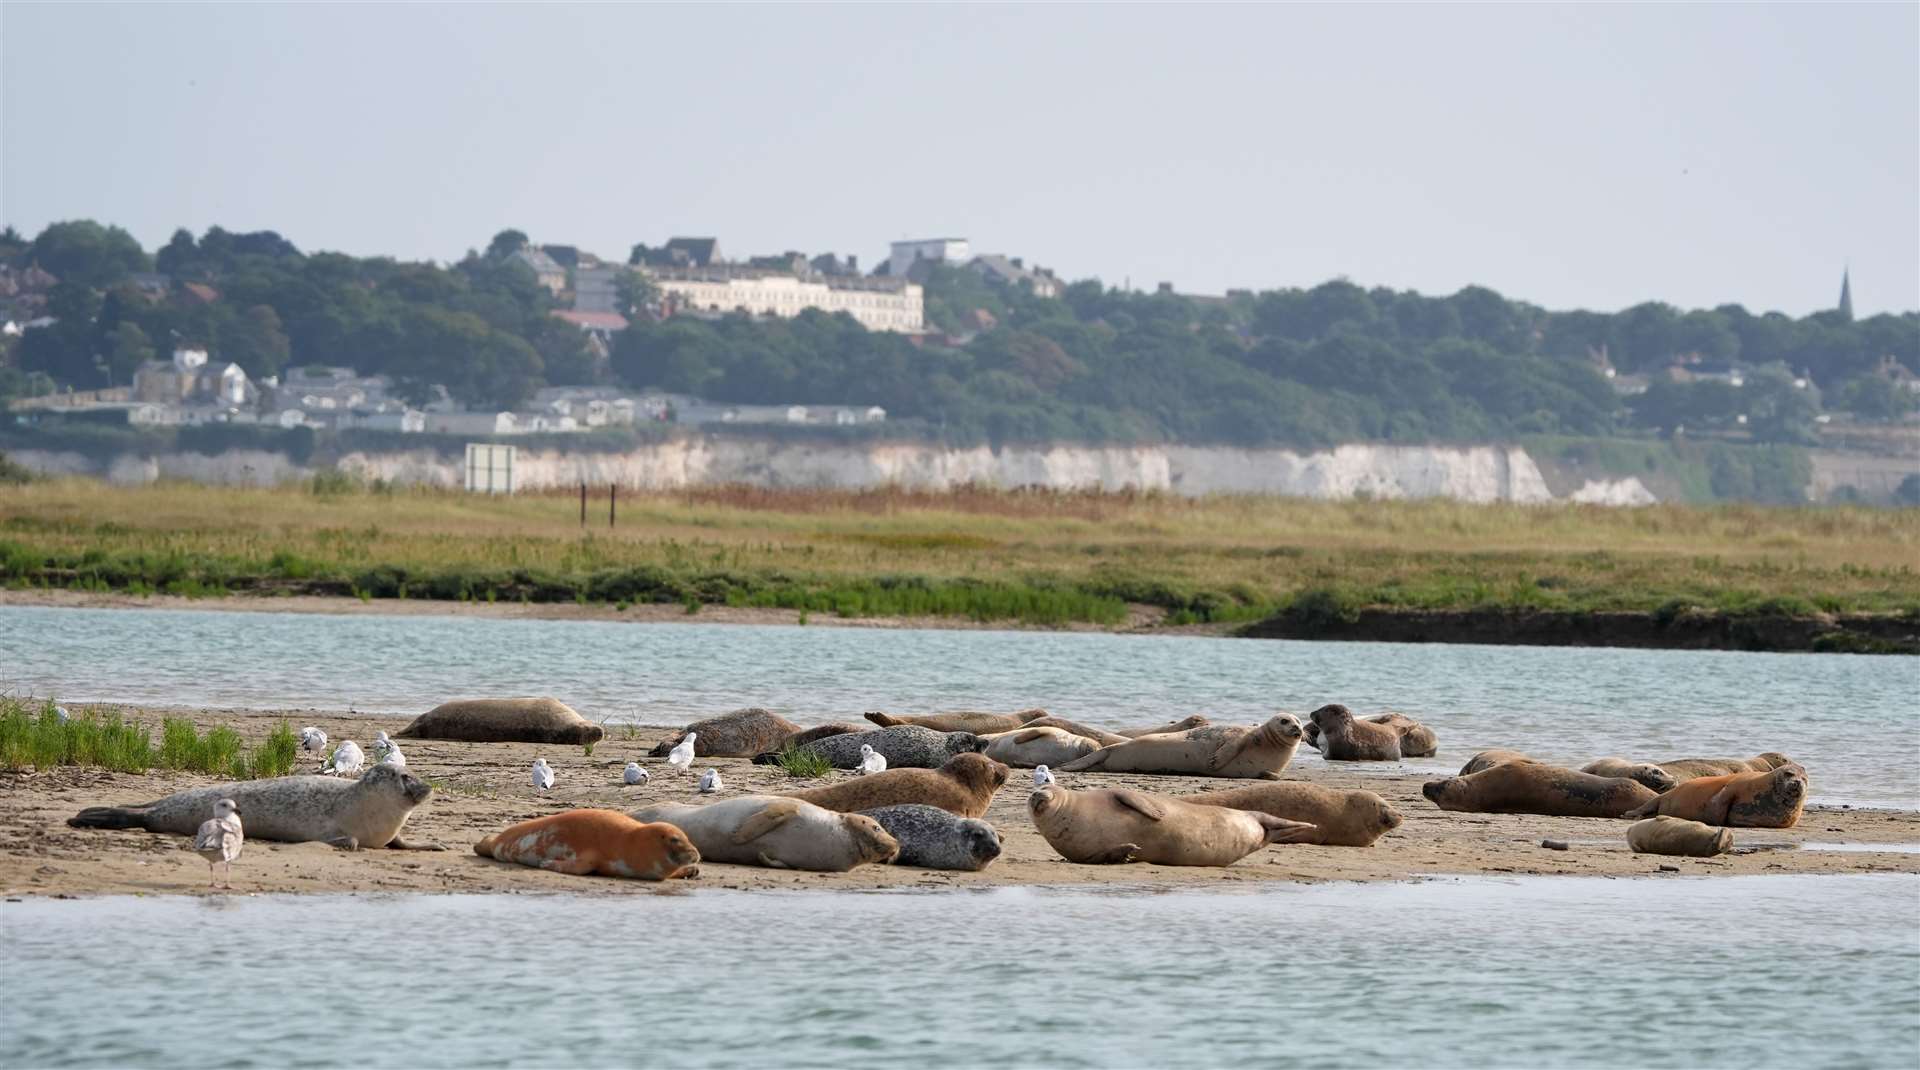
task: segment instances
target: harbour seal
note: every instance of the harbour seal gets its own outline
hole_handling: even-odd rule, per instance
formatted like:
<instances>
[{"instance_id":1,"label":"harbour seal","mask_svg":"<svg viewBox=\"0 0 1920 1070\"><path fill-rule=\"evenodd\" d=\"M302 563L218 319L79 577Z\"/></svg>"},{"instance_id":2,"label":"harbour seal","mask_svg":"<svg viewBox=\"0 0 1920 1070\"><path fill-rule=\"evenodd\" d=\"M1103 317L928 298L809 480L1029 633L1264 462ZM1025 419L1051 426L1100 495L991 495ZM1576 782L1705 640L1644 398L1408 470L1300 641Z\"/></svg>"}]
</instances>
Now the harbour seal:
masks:
<instances>
[{"instance_id":1,"label":"harbour seal","mask_svg":"<svg viewBox=\"0 0 1920 1070\"><path fill-rule=\"evenodd\" d=\"M1331 761L1396 761L1407 755L1402 746L1402 727L1377 720L1362 720L1355 718L1347 707L1339 704L1330 704L1313 711L1308 720L1317 728L1316 737L1322 756Z\"/></svg>"},{"instance_id":2,"label":"harbour seal","mask_svg":"<svg viewBox=\"0 0 1920 1070\"><path fill-rule=\"evenodd\" d=\"M788 740L802 731L800 726L768 710L756 707L737 710L685 726L679 734L658 743L649 754L653 757L664 757L689 733L696 734L695 757L748 757L780 749Z\"/></svg>"},{"instance_id":3,"label":"harbour seal","mask_svg":"<svg viewBox=\"0 0 1920 1070\"><path fill-rule=\"evenodd\" d=\"M1277 818L1311 824L1318 830L1312 838L1298 841L1325 846L1365 847L1402 824L1405 819L1376 793L1362 790L1341 790L1308 783L1290 781L1258 784L1179 797L1182 802L1261 812Z\"/></svg>"},{"instance_id":4,"label":"harbour seal","mask_svg":"<svg viewBox=\"0 0 1920 1070\"><path fill-rule=\"evenodd\" d=\"M1277 779L1292 757L1302 734L1299 723L1291 714L1278 714L1257 727L1212 725L1183 732L1144 736L1098 750L1058 767L1058 771L1073 772L1096 770L1113 773L1128 772L1162 775L1192 775L1237 778Z\"/></svg>"},{"instance_id":5,"label":"harbour seal","mask_svg":"<svg viewBox=\"0 0 1920 1070\"><path fill-rule=\"evenodd\" d=\"M374 848L444 850L437 845L409 844L399 835L411 811L427 799L432 790L424 781L395 765L377 765L357 780L315 775L294 776L222 784L179 792L156 801L129 807L88 807L67 822L75 828L138 829L181 835L194 835L220 799L231 799L243 816L248 838L285 842L323 842L347 850Z\"/></svg>"},{"instance_id":6,"label":"harbour seal","mask_svg":"<svg viewBox=\"0 0 1920 1070\"><path fill-rule=\"evenodd\" d=\"M1316 831L1312 825L1276 818L1264 813L1195 804L1131 789L1094 789L1073 792L1056 784L1034 790L1027 804L1037 830L1069 862L1096 864L1136 862L1186 866L1228 866L1271 843L1309 842Z\"/></svg>"},{"instance_id":7,"label":"harbour seal","mask_svg":"<svg viewBox=\"0 0 1920 1070\"><path fill-rule=\"evenodd\" d=\"M1795 763L1785 755L1778 752L1767 752L1750 759L1683 759L1654 763L1683 783L1695 778L1749 772L1765 772Z\"/></svg>"},{"instance_id":8,"label":"harbour seal","mask_svg":"<svg viewBox=\"0 0 1920 1070\"><path fill-rule=\"evenodd\" d=\"M1651 790L1631 779L1600 777L1570 769L1533 762L1505 762L1473 774L1430 781L1423 785L1422 793L1442 810L1490 813L1526 813L1560 816L1616 818L1630 816L1630 812L1657 797Z\"/></svg>"},{"instance_id":9,"label":"harbour seal","mask_svg":"<svg viewBox=\"0 0 1920 1070\"><path fill-rule=\"evenodd\" d=\"M1765 772L1756 771L1701 777L1685 781L1670 791L1653 798L1624 817L1674 816L1715 826L1788 828L1798 824L1810 787L1805 769L1791 763Z\"/></svg>"},{"instance_id":10,"label":"harbour seal","mask_svg":"<svg viewBox=\"0 0 1920 1070\"><path fill-rule=\"evenodd\" d=\"M799 747L818 740L840 735L872 731L872 725L865 723L831 722L798 732L784 740L775 751L789 747Z\"/></svg>"},{"instance_id":11,"label":"harbour seal","mask_svg":"<svg viewBox=\"0 0 1920 1070\"><path fill-rule=\"evenodd\" d=\"M448 701L417 717L394 737L472 742L509 742L582 745L603 739L603 727L586 720L566 704L550 697L524 697L497 699L471 699Z\"/></svg>"},{"instance_id":12,"label":"harbour seal","mask_svg":"<svg viewBox=\"0 0 1920 1070\"><path fill-rule=\"evenodd\" d=\"M998 714L978 712L958 711L921 715L890 715L883 712L869 712L864 715L867 720L882 727L910 724L923 726L944 732L964 731L982 735L1017 729L1029 721L1047 716L1046 710L1032 709L1013 714Z\"/></svg>"},{"instance_id":13,"label":"harbour seal","mask_svg":"<svg viewBox=\"0 0 1920 1070\"><path fill-rule=\"evenodd\" d=\"M703 805L661 803L631 812L634 820L665 822L683 831L706 861L821 872L845 872L861 864L891 862L900 846L873 818L833 811L795 799L766 795L749 795Z\"/></svg>"},{"instance_id":14,"label":"harbour seal","mask_svg":"<svg viewBox=\"0 0 1920 1070\"><path fill-rule=\"evenodd\" d=\"M1059 728L1027 726L1017 730L986 737L985 755L1015 768L1031 768L1041 765L1058 766L1101 749L1102 744L1093 739L1071 733Z\"/></svg>"},{"instance_id":15,"label":"harbour seal","mask_svg":"<svg viewBox=\"0 0 1920 1070\"><path fill-rule=\"evenodd\" d=\"M1627 840L1633 852L1696 857L1710 857L1728 852L1733 846L1733 833L1729 830L1671 816L1657 816L1636 822L1628 829Z\"/></svg>"},{"instance_id":16,"label":"harbour seal","mask_svg":"<svg viewBox=\"0 0 1920 1070\"><path fill-rule=\"evenodd\" d=\"M1196 728L1203 728L1212 725L1210 719L1202 715L1195 714L1163 725L1122 729L1118 730L1118 734L1130 738L1138 738L1144 736L1183 732Z\"/></svg>"},{"instance_id":17,"label":"harbour seal","mask_svg":"<svg viewBox=\"0 0 1920 1070\"><path fill-rule=\"evenodd\" d=\"M574 809L515 824L474 844L476 855L571 875L596 875L654 881L697 876L701 854L683 831L666 823L642 823L620 812L601 809Z\"/></svg>"},{"instance_id":18,"label":"harbour seal","mask_svg":"<svg viewBox=\"0 0 1920 1070\"><path fill-rule=\"evenodd\" d=\"M1475 754L1462 768L1459 775L1468 776L1500 764L1511 762L1531 763L1536 761L1529 756L1517 751L1501 749L1492 749ZM1590 769L1583 771L1594 772Z\"/></svg>"},{"instance_id":19,"label":"harbour seal","mask_svg":"<svg viewBox=\"0 0 1920 1070\"><path fill-rule=\"evenodd\" d=\"M866 745L886 759L889 768L914 768L937 769L958 753L978 753L985 745L981 738L969 732L942 732L916 725L900 725L818 739L792 749L822 755L837 769L854 769L860 766L861 746ZM754 756L755 764L772 764L778 761L778 752L768 752Z\"/></svg>"},{"instance_id":20,"label":"harbour seal","mask_svg":"<svg viewBox=\"0 0 1920 1070\"><path fill-rule=\"evenodd\" d=\"M1652 763L1635 763L1619 757L1606 757L1589 763L1581 768L1582 772L1605 777L1623 777L1635 780L1656 792L1664 792L1672 789L1680 781L1673 774Z\"/></svg>"},{"instance_id":21,"label":"harbour seal","mask_svg":"<svg viewBox=\"0 0 1920 1070\"><path fill-rule=\"evenodd\" d=\"M827 786L790 793L787 797L803 800L828 809L851 813L897 804L918 803L932 805L967 818L983 817L996 791L1004 784L1010 773L1008 766L978 754L958 754L937 770L915 769L893 769Z\"/></svg>"},{"instance_id":22,"label":"harbour seal","mask_svg":"<svg viewBox=\"0 0 1920 1070\"><path fill-rule=\"evenodd\" d=\"M1061 717L1049 716L1027 722L1023 727L1028 728L1048 727L1061 729L1069 733L1094 740L1103 746L1123 742L1130 737L1108 730L1101 729Z\"/></svg>"},{"instance_id":23,"label":"harbour seal","mask_svg":"<svg viewBox=\"0 0 1920 1070\"><path fill-rule=\"evenodd\" d=\"M992 825L981 819L959 817L943 809L923 804L901 804L862 811L861 815L878 822L899 844L899 852L893 864L933 869L978 871L994 861L1002 852L1001 838Z\"/></svg>"}]
</instances>

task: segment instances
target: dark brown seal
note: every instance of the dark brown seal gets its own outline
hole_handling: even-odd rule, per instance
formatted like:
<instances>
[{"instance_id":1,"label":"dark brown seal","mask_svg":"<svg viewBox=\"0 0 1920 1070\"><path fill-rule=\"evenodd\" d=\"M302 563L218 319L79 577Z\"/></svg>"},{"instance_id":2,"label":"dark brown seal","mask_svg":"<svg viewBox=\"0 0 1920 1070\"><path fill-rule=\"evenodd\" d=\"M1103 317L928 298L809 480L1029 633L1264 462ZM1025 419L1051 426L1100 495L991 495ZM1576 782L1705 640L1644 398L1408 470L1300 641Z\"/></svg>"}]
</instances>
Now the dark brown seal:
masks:
<instances>
[{"instance_id":1,"label":"dark brown seal","mask_svg":"<svg viewBox=\"0 0 1920 1070\"><path fill-rule=\"evenodd\" d=\"M1443 810L1502 813L1528 813L1552 816L1609 817L1642 816L1631 813L1657 797L1651 790L1631 779L1599 777L1569 769L1532 762L1505 762L1474 774L1431 781L1424 784L1421 792Z\"/></svg>"},{"instance_id":2,"label":"dark brown seal","mask_svg":"<svg viewBox=\"0 0 1920 1070\"><path fill-rule=\"evenodd\" d=\"M790 797L800 799L831 810L851 813L900 804L917 803L935 806L965 818L983 817L996 791L1005 783L1010 773L1009 767L977 753L958 754L939 769L891 769L823 787L790 793Z\"/></svg>"}]
</instances>

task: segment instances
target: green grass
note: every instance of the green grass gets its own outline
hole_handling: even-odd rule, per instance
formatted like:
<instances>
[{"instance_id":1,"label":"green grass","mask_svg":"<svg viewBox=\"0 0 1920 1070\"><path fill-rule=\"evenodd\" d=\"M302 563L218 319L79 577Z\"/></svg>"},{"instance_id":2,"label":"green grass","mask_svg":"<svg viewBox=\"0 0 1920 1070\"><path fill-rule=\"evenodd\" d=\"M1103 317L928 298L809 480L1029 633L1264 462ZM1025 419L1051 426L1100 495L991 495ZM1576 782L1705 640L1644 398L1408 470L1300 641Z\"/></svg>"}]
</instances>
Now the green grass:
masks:
<instances>
[{"instance_id":1,"label":"green grass","mask_svg":"<svg viewBox=\"0 0 1920 1070\"><path fill-rule=\"evenodd\" d=\"M144 773L156 760L147 728L124 721L117 712L101 716L93 711L79 711L62 724L51 700L41 702L0 696L0 768L15 770L28 768L45 769L61 765L100 767L117 772Z\"/></svg>"},{"instance_id":2,"label":"green grass","mask_svg":"<svg viewBox=\"0 0 1920 1070\"><path fill-rule=\"evenodd\" d=\"M262 779L291 775L298 760L300 742L290 723L282 719L245 761L245 774L236 773L236 779Z\"/></svg>"},{"instance_id":3,"label":"green grass","mask_svg":"<svg viewBox=\"0 0 1920 1070\"><path fill-rule=\"evenodd\" d=\"M774 764L793 778L816 778L825 776L833 769L830 761L822 754L817 751L788 747L775 754Z\"/></svg>"},{"instance_id":4,"label":"green grass","mask_svg":"<svg viewBox=\"0 0 1920 1070\"><path fill-rule=\"evenodd\" d=\"M237 767L244 777L245 765L241 758L242 740L236 731L224 725L213 727L203 737L190 719L163 718L161 742L156 764L161 768L182 771L234 775Z\"/></svg>"}]
</instances>

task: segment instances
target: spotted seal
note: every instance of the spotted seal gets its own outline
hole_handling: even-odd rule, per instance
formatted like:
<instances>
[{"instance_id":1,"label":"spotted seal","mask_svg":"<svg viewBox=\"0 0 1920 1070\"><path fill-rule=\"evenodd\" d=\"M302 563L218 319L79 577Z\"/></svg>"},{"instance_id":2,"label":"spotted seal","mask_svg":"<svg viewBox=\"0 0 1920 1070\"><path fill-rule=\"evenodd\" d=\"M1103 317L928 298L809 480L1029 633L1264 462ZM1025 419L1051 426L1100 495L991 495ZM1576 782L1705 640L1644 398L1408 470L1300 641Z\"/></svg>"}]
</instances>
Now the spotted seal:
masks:
<instances>
[{"instance_id":1,"label":"spotted seal","mask_svg":"<svg viewBox=\"0 0 1920 1070\"><path fill-rule=\"evenodd\" d=\"M986 743L971 732L942 732L916 725L901 725L818 739L792 749L824 756L834 768L853 769L860 766L862 745L869 745L886 759L889 768L914 768L937 769L956 754L981 752ZM772 764L777 761L779 751L758 754L753 759L756 764Z\"/></svg>"},{"instance_id":2,"label":"spotted seal","mask_svg":"<svg viewBox=\"0 0 1920 1070\"><path fill-rule=\"evenodd\" d=\"M923 804L899 804L860 811L861 815L877 821L899 844L899 853L893 864L933 869L976 871L993 862L1003 851L1001 838L993 826L981 819L960 817L940 808Z\"/></svg>"},{"instance_id":3,"label":"spotted seal","mask_svg":"<svg viewBox=\"0 0 1920 1070\"><path fill-rule=\"evenodd\" d=\"M441 850L442 846L406 843L399 834L412 811L430 796L432 788L402 767L382 764L357 779L307 775L229 783L183 791L149 803L128 807L101 806L85 808L67 822L75 828L136 829L193 836L221 798L232 799L243 816L248 838L286 842L324 842L343 849L375 848Z\"/></svg>"},{"instance_id":4,"label":"spotted seal","mask_svg":"<svg viewBox=\"0 0 1920 1070\"><path fill-rule=\"evenodd\" d=\"M689 733L696 733L695 757L750 757L765 752L777 750L788 740L803 731L800 726L769 710L755 707L737 710L712 718L687 725L677 734L657 744L649 754L653 757L665 757Z\"/></svg>"}]
</instances>

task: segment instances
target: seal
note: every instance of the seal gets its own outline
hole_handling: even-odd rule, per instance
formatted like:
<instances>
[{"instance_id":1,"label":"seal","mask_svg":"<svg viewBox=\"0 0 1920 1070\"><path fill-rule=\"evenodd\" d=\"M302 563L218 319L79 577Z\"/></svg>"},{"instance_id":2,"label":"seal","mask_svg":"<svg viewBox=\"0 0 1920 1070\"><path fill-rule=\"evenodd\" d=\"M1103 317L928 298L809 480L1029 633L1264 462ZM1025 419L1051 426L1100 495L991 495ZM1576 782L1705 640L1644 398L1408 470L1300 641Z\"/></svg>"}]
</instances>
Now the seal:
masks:
<instances>
[{"instance_id":1,"label":"seal","mask_svg":"<svg viewBox=\"0 0 1920 1070\"><path fill-rule=\"evenodd\" d=\"M1730 830L1670 816L1658 816L1636 822L1628 829L1627 840L1632 852L1699 857L1710 857L1728 852L1733 846L1733 835Z\"/></svg>"},{"instance_id":2,"label":"seal","mask_svg":"<svg viewBox=\"0 0 1920 1070\"><path fill-rule=\"evenodd\" d=\"M1061 729L1071 734L1094 740L1103 746L1124 742L1131 737L1107 730L1101 729L1061 717L1049 716L1027 722L1023 727L1028 728L1048 727Z\"/></svg>"},{"instance_id":3,"label":"seal","mask_svg":"<svg viewBox=\"0 0 1920 1070\"><path fill-rule=\"evenodd\" d=\"M789 747L799 747L818 740L840 735L870 731L873 727L868 723L832 722L798 732L784 740L775 751Z\"/></svg>"},{"instance_id":4,"label":"seal","mask_svg":"<svg viewBox=\"0 0 1920 1070\"><path fill-rule=\"evenodd\" d=\"M1600 777L1570 769L1533 762L1505 762L1473 774L1430 781L1423 785L1422 793L1442 810L1491 813L1528 813L1552 816L1607 817L1643 816L1630 813L1658 796L1651 790L1631 779Z\"/></svg>"},{"instance_id":5,"label":"seal","mask_svg":"<svg viewBox=\"0 0 1920 1070\"><path fill-rule=\"evenodd\" d=\"M1118 734L1131 738L1138 738L1144 736L1183 732L1196 728L1208 727L1212 723L1206 716L1195 714L1163 725L1123 729L1119 730Z\"/></svg>"},{"instance_id":6,"label":"seal","mask_svg":"<svg viewBox=\"0 0 1920 1070\"><path fill-rule=\"evenodd\" d=\"M996 791L1004 784L1010 773L1009 767L979 754L958 754L937 770L915 769L892 769L826 786L790 793L787 797L798 799L832 810L850 813L898 804L921 803L935 806L965 818L983 817Z\"/></svg>"},{"instance_id":7,"label":"seal","mask_svg":"<svg viewBox=\"0 0 1920 1070\"><path fill-rule=\"evenodd\" d=\"M1144 736L1096 751L1056 768L1065 772L1099 770L1112 773L1129 772L1162 775L1193 775L1238 778L1277 779L1292 758L1302 733L1299 723L1291 714L1278 714L1257 727L1211 726L1181 732Z\"/></svg>"},{"instance_id":8,"label":"seal","mask_svg":"<svg viewBox=\"0 0 1920 1070\"><path fill-rule=\"evenodd\" d=\"M1673 775L1681 783L1695 778L1747 772L1765 772L1795 763L1785 755L1778 752L1767 752L1750 759L1683 759L1657 763L1661 769Z\"/></svg>"},{"instance_id":9,"label":"seal","mask_svg":"<svg viewBox=\"0 0 1920 1070\"><path fill-rule=\"evenodd\" d=\"M1623 777L1635 780L1656 792L1664 792L1672 789L1679 781L1673 774L1652 763L1635 763L1619 757L1606 757L1589 763L1581 768L1582 772L1605 777Z\"/></svg>"},{"instance_id":10,"label":"seal","mask_svg":"<svg viewBox=\"0 0 1920 1070\"><path fill-rule=\"evenodd\" d=\"M989 757L1016 768L1031 768L1041 765L1055 766L1063 764L1101 749L1102 744L1095 740L1053 727L1028 727L987 737L984 753Z\"/></svg>"},{"instance_id":11,"label":"seal","mask_svg":"<svg viewBox=\"0 0 1920 1070\"><path fill-rule=\"evenodd\" d=\"M1404 714L1389 712L1353 722L1357 725L1380 725L1393 729L1399 736L1399 752L1401 757L1427 757L1437 753L1437 737L1433 730ZM1316 750L1324 750L1321 739L1321 726L1310 719L1303 727L1303 740ZM1363 735L1373 739L1381 738L1369 728L1362 727L1357 730Z\"/></svg>"},{"instance_id":12,"label":"seal","mask_svg":"<svg viewBox=\"0 0 1920 1070\"><path fill-rule=\"evenodd\" d=\"M472 849L481 856L571 875L596 875L654 881L697 876L700 853L680 829L665 823L644 824L616 811L600 809L574 809L518 823L478 841Z\"/></svg>"},{"instance_id":13,"label":"seal","mask_svg":"<svg viewBox=\"0 0 1920 1070\"><path fill-rule=\"evenodd\" d=\"M996 830L984 820L959 817L941 808L920 804L902 804L861 811L861 815L879 823L899 844L899 852L893 864L933 869L978 871L994 861L1002 852L1001 838Z\"/></svg>"},{"instance_id":14,"label":"seal","mask_svg":"<svg viewBox=\"0 0 1920 1070\"><path fill-rule=\"evenodd\" d=\"M470 699L445 702L413 720L394 737L472 742L509 742L582 745L599 741L605 735L601 726L586 720L564 703L548 696L496 699Z\"/></svg>"},{"instance_id":15,"label":"seal","mask_svg":"<svg viewBox=\"0 0 1920 1070\"><path fill-rule=\"evenodd\" d=\"M1683 818L1715 826L1790 828L1799 822L1810 787L1805 769L1797 764L1791 763L1763 772L1755 771L1694 778L1651 800L1624 816L1637 817L1667 816Z\"/></svg>"},{"instance_id":16,"label":"seal","mask_svg":"<svg viewBox=\"0 0 1920 1070\"><path fill-rule=\"evenodd\" d=\"M966 731L981 735L1014 730L1033 720L1047 716L1044 710L1033 709L1013 714L1000 714L960 711L921 715L894 716L881 712L869 712L864 715L867 720L882 727L913 724L944 732Z\"/></svg>"},{"instance_id":17,"label":"seal","mask_svg":"<svg viewBox=\"0 0 1920 1070\"><path fill-rule=\"evenodd\" d=\"M1261 784L1181 796L1181 802L1261 812L1277 818L1311 824L1317 829L1313 838L1297 841L1325 846L1366 847L1403 823L1404 818L1377 794L1362 790L1341 790L1308 783L1287 781Z\"/></svg>"},{"instance_id":18,"label":"seal","mask_svg":"<svg viewBox=\"0 0 1920 1070\"><path fill-rule=\"evenodd\" d=\"M1332 761L1397 761L1406 755L1402 748L1402 730L1400 726L1376 720L1357 720L1346 706L1330 703L1313 712L1308 719L1316 728L1317 745L1325 758Z\"/></svg>"},{"instance_id":19,"label":"seal","mask_svg":"<svg viewBox=\"0 0 1920 1070\"><path fill-rule=\"evenodd\" d=\"M75 828L138 829L180 835L194 835L220 799L231 799L245 819L245 833L249 838L285 842L323 842L347 850L374 848L444 850L442 846L406 843L399 833L413 810L431 795L431 787L399 766L378 765L356 780L325 776L306 775L228 783L179 792L156 801L129 807L88 807L67 822Z\"/></svg>"},{"instance_id":20,"label":"seal","mask_svg":"<svg viewBox=\"0 0 1920 1070\"><path fill-rule=\"evenodd\" d=\"M1522 752L1502 749L1492 749L1475 754L1462 768L1459 775L1464 776L1473 774L1503 763L1514 762L1531 763L1536 761Z\"/></svg>"},{"instance_id":21,"label":"seal","mask_svg":"<svg viewBox=\"0 0 1920 1070\"><path fill-rule=\"evenodd\" d=\"M658 743L649 754L653 757L664 757L689 733L696 733L695 757L751 757L759 753L778 750L789 739L802 731L800 726L768 710L756 707L737 710L685 726L680 733Z\"/></svg>"},{"instance_id":22,"label":"seal","mask_svg":"<svg viewBox=\"0 0 1920 1070\"><path fill-rule=\"evenodd\" d=\"M706 861L821 872L845 872L861 864L890 862L898 854L899 844L872 818L836 812L791 798L763 795L749 795L703 805L665 802L631 812L633 820L665 822L683 831Z\"/></svg>"},{"instance_id":23,"label":"seal","mask_svg":"<svg viewBox=\"0 0 1920 1070\"><path fill-rule=\"evenodd\" d=\"M1096 789L1073 791L1055 784L1036 789L1028 799L1029 812L1042 837L1069 862L1092 864L1115 864L1135 861L1177 866L1228 866L1271 843L1310 842L1317 831L1312 825L1276 818L1264 813L1197 804L1130 789Z\"/></svg>"},{"instance_id":24,"label":"seal","mask_svg":"<svg viewBox=\"0 0 1920 1070\"><path fill-rule=\"evenodd\" d=\"M859 769L861 762L861 746L867 745L886 759L888 768L914 768L937 769L958 753L978 753L986 745L981 738L969 732L942 732L916 725L900 725L887 728L837 735L817 740L792 748L800 751L819 754L827 759L835 769ZM757 764L775 764L780 751L757 754L752 760Z\"/></svg>"}]
</instances>

